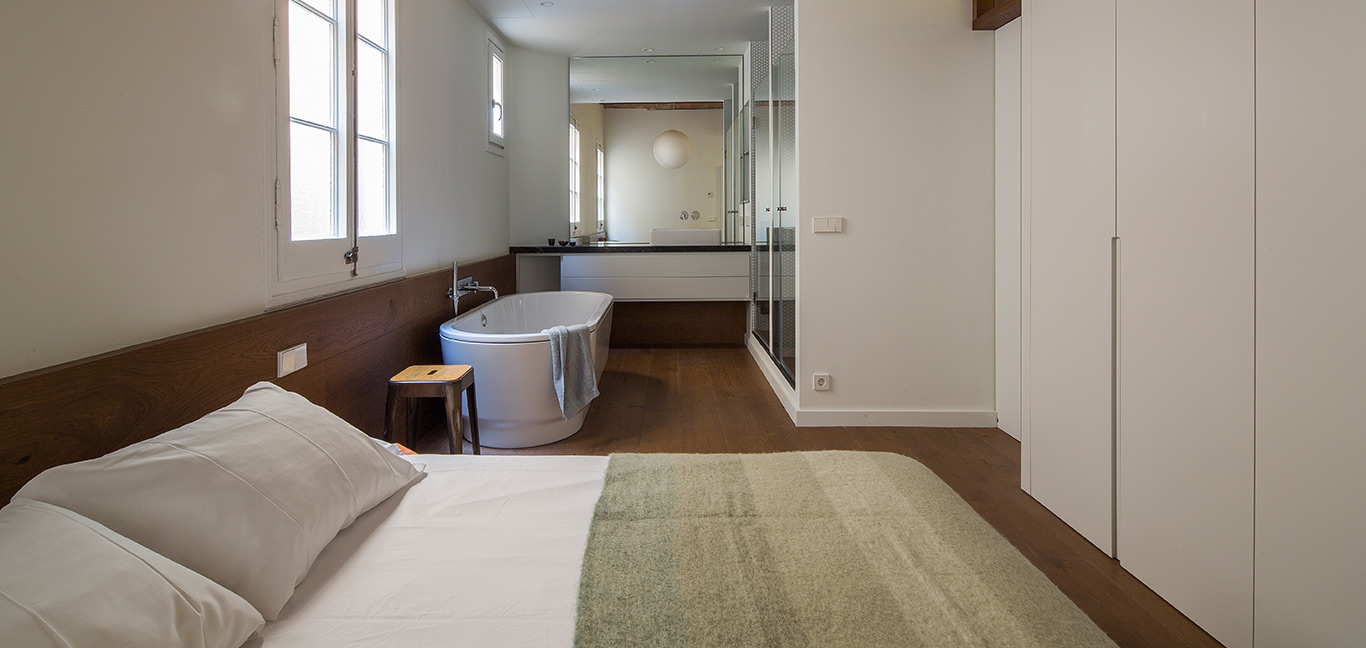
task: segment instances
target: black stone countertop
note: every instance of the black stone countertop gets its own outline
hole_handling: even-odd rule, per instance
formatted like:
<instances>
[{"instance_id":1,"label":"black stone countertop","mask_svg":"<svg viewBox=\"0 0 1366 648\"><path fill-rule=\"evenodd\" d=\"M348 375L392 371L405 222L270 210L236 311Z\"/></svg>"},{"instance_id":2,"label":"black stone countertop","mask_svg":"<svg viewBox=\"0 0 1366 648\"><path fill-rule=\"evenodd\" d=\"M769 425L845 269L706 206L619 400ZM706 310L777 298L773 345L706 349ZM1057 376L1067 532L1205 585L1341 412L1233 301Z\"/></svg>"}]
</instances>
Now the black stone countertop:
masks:
<instances>
[{"instance_id":1,"label":"black stone countertop","mask_svg":"<svg viewBox=\"0 0 1366 648\"><path fill-rule=\"evenodd\" d=\"M581 243L575 246L545 245L515 245L508 248L511 254L572 254L615 253L662 253L699 252L747 252L750 248L749 244L742 243L710 244L653 245L638 242L596 242L592 243Z\"/></svg>"}]
</instances>

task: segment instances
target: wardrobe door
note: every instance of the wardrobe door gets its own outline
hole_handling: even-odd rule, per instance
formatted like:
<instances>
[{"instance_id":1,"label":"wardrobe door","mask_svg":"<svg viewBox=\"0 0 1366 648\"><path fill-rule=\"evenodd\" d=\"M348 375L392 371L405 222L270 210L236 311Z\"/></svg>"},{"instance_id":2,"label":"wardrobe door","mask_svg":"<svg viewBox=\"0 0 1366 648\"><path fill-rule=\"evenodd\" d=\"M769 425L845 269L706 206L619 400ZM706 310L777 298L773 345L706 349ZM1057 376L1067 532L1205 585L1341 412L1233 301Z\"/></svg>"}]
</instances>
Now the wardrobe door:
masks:
<instances>
[{"instance_id":1,"label":"wardrobe door","mask_svg":"<svg viewBox=\"0 0 1366 648\"><path fill-rule=\"evenodd\" d=\"M1117 556L1122 566L1230 648L1252 645L1254 381L1254 0L1125 0L1118 9L1117 104L1118 353L1117 358Z\"/></svg>"},{"instance_id":2,"label":"wardrobe door","mask_svg":"<svg viewBox=\"0 0 1366 648\"><path fill-rule=\"evenodd\" d=\"M1256 638L1260 646L1361 646L1366 632L1366 474L1366 426L1362 422L1366 388L1366 216L1361 194L1366 178L1366 56L1366 4L1358 0L1259 0L1257 28L1257 329Z\"/></svg>"},{"instance_id":3,"label":"wardrobe door","mask_svg":"<svg viewBox=\"0 0 1366 648\"><path fill-rule=\"evenodd\" d=\"M1112 551L1111 272L1111 240L1114 229L1114 0L1026 0L1023 48L1023 104L1027 116L1023 165L1029 188L1024 207L1026 212L1024 326L1026 332L1025 411L1022 458L1029 470L1024 489L1103 551Z\"/></svg>"}]
</instances>

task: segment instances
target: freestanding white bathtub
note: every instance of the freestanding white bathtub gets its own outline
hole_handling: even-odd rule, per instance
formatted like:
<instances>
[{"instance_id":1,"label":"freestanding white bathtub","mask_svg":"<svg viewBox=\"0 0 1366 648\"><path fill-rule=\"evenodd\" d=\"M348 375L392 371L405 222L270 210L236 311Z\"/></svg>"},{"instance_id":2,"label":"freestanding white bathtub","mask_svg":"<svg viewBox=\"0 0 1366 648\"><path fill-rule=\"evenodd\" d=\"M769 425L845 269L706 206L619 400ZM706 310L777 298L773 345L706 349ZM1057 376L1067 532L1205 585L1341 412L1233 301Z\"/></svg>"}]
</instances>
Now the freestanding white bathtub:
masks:
<instances>
[{"instance_id":1,"label":"freestanding white bathtub","mask_svg":"<svg viewBox=\"0 0 1366 648\"><path fill-rule=\"evenodd\" d=\"M520 448L547 444L569 437L580 429L591 405L564 421L553 382L548 336L541 332L556 325L588 324L591 331L595 375L600 378L607 362L613 306L611 295L592 292L567 291L514 294L494 300L444 323L439 329L444 363L474 366L481 445L496 448Z\"/></svg>"}]
</instances>

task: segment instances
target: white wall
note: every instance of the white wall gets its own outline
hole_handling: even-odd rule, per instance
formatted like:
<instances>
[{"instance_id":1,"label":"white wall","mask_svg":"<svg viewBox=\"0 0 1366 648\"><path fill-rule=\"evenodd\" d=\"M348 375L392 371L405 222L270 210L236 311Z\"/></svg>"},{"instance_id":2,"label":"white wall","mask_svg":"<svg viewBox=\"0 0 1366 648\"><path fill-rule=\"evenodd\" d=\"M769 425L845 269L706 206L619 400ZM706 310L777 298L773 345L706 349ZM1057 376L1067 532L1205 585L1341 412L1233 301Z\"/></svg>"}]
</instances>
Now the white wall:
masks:
<instances>
[{"instance_id":1,"label":"white wall","mask_svg":"<svg viewBox=\"0 0 1366 648\"><path fill-rule=\"evenodd\" d=\"M568 237L568 58L510 46L507 50L507 105L506 140L510 171L509 229L511 242L515 244L544 244L548 237L563 239Z\"/></svg>"},{"instance_id":2,"label":"white wall","mask_svg":"<svg viewBox=\"0 0 1366 648\"><path fill-rule=\"evenodd\" d=\"M648 241L651 228L719 228L716 197L723 189L718 184L717 170L723 163L722 114L721 110L638 110L610 109L604 111L604 129L609 145L606 151L606 190L607 232L613 241ZM667 169L660 166L653 157L653 145L659 134L671 129L687 134L692 144L692 154L688 162L678 169ZM678 218L681 211L699 211L699 219L683 221Z\"/></svg>"},{"instance_id":3,"label":"white wall","mask_svg":"<svg viewBox=\"0 0 1366 648\"><path fill-rule=\"evenodd\" d=\"M842 419L855 422L863 411L905 413L892 419L909 424L928 412L950 412L948 418L961 424L990 425L994 422L993 36L966 29L971 0L928 0L908 4L899 0L798 0L798 161L802 194L798 238L798 401L801 411L851 412ZM841 215L848 219L845 234L810 234L810 218ZM832 373L833 391L812 392L811 373Z\"/></svg>"},{"instance_id":4,"label":"white wall","mask_svg":"<svg viewBox=\"0 0 1366 648\"><path fill-rule=\"evenodd\" d=\"M454 261L471 261L508 253L509 159L486 151L488 70L486 42L487 24L464 0L398 0L398 29L399 209L408 227L404 240L404 262L409 275L448 265Z\"/></svg>"},{"instance_id":5,"label":"white wall","mask_svg":"<svg viewBox=\"0 0 1366 648\"><path fill-rule=\"evenodd\" d=\"M995 279L996 300L995 399L999 428L1018 440L1021 436L1021 222L1021 53L1022 19L1017 19L995 31L995 159L996 169L995 212L996 216Z\"/></svg>"},{"instance_id":6,"label":"white wall","mask_svg":"<svg viewBox=\"0 0 1366 648\"><path fill-rule=\"evenodd\" d=\"M7 123L0 146L0 212L6 230L0 238L0 376L7 376L260 313L266 302L267 229L275 172L274 79L271 2L190 3L150 0L134 3L6 2L0 22L0 78L6 79L0 107ZM507 188L505 163L484 152L482 94L467 87L484 88L484 54L468 39L485 28L479 16L459 0L403 0L397 14L399 205L408 274L434 269L456 258L473 260L507 252Z\"/></svg>"}]
</instances>

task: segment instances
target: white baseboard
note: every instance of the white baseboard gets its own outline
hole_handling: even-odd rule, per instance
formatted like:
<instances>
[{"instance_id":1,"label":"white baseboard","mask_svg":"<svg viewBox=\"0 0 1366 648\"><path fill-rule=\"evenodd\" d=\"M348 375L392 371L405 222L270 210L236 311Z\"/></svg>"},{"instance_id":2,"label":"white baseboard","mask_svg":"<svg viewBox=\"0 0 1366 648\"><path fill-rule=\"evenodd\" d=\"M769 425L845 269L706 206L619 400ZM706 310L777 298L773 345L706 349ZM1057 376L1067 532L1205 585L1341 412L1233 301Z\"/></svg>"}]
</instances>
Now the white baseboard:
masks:
<instances>
[{"instance_id":1,"label":"white baseboard","mask_svg":"<svg viewBox=\"0 0 1366 648\"><path fill-rule=\"evenodd\" d=\"M797 419L798 412L795 392L762 345L751 334L747 333L745 339L747 347L789 416L798 426Z\"/></svg>"},{"instance_id":2,"label":"white baseboard","mask_svg":"<svg viewBox=\"0 0 1366 648\"><path fill-rule=\"evenodd\" d=\"M916 410L892 411L863 411L823 410L819 411L800 411L793 421L800 427L922 427L945 428L996 428L997 419L995 411L938 411Z\"/></svg>"},{"instance_id":3,"label":"white baseboard","mask_svg":"<svg viewBox=\"0 0 1366 648\"><path fill-rule=\"evenodd\" d=\"M750 335L746 335L746 345L761 370L791 419L799 427L925 427L948 428L996 428L998 423L997 412L991 410L969 411L896 410L892 411L844 410L803 410L799 408L795 392L759 342Z\"/></svg>"}]
</instances>

